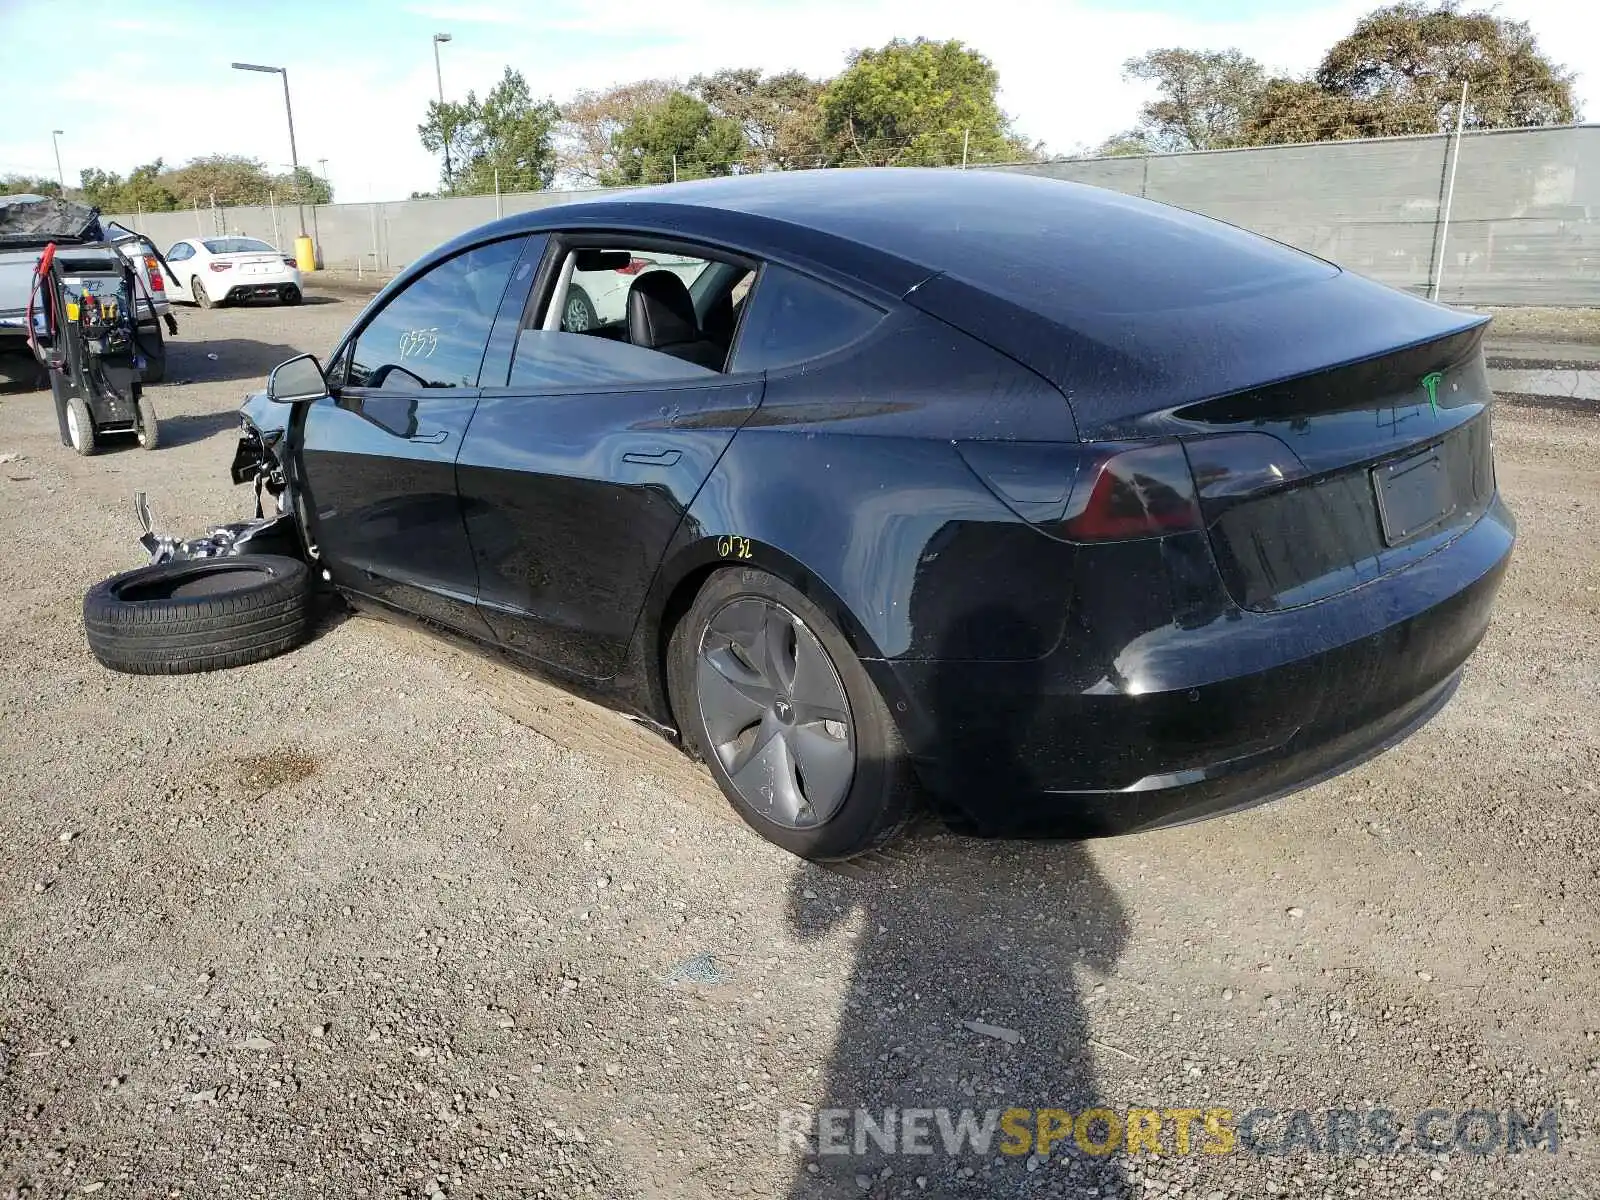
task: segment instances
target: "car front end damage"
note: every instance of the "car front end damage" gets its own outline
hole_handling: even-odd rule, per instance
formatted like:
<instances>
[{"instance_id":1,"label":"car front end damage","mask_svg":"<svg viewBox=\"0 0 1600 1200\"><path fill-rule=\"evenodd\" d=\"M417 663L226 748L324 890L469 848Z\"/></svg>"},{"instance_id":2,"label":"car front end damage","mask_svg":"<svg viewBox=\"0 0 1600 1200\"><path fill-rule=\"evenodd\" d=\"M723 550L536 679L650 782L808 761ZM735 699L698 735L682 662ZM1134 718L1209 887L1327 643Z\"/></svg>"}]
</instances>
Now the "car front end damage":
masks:
<instances>
[{"instance_id":1,"label":"car front end damage","mask_svg":"<svg viewBox=\"0 0 1600 1200\"><path fill-rule=\"evenodd\" d=\"M262 554L307 559L306 545L289 502L288 477L279 450L287 431L283 425L270 419L275 414L262 393L248 395L240 410L242 426L229 473L234 484L253 484L255 492L255 517L213 525L196 537L182 538L156 533L145 492L135 492L134 510L142 531L139 540L150 557L150 565L183 560Z\"/></svg>"}]
</instances>

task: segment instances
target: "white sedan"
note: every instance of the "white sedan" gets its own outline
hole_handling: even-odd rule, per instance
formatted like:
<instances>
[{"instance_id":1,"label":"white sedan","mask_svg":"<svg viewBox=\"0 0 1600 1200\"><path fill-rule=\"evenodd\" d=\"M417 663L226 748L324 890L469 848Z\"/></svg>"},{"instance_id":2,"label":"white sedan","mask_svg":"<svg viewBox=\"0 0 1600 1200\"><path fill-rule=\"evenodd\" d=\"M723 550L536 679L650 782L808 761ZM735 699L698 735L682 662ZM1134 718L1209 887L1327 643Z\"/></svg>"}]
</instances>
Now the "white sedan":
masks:
<instances>
[{"instance_id":1,"label":"white sedan","mask_svg":"<svg viewBox=\"0 0 1600 1200\"><path fill-rule=\"evenodd\" d=\"M580 269L574 270L566 297L562 328L569 332L584 332L599 326L625 322L628 295L635 277L657 270L671 270L691 286L708 264L705 259L658 253L634 252L625 264L591 270Z\"/></svg>"},{"instance_id":2,"label":"white sedan","mask_svg":"<svg viewBox=\"0 0 1600 1200\"><path fill-rule=\"evenodd\" d=\"M301 277L294 260L260 239L238 236L207 237L178 240L165 254L172 282L170 298L208 308L234 300L271 297L285 304L299 304L302 298Z\"/></svg>"}]
</instances>

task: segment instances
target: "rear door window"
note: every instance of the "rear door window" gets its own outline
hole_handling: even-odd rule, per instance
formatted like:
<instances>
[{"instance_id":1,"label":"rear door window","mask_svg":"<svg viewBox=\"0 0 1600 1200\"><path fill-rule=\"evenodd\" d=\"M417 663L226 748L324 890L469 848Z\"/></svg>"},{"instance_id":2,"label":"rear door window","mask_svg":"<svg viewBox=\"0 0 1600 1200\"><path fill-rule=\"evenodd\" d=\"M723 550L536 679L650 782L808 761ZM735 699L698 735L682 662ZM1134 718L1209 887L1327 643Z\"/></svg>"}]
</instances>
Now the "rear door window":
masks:
<instances>
[{"instance_id":1,"label":"rear door window","mask_svg":"<svg viewBox=\"0 0 1600 1200\"><path fill-rule=\"evenodd\" d=\"M564 266L571 269L565 284L558 279L544 306L535 305L533 312L548 311L540 328L525 327L519 332L508 385L527 390L633 389L641 385L715 379L724 372L735 331L740 279L753 273L728 260L692 253L619 246L614 243L596 246L571 245Z\"/></svg>"},{"instance_id":2,"label":"rear door window","mask_svg":"<svg viewBox=\"0 0 1600 1200\"><path fill-rule=\"evenodd\" d=\"M733 360L734 371L773 370L798 364L844 348L869 332L886 314L880 309L838 289L777 264L767 264L747 303Z\"/></svg>"}]
</instances>

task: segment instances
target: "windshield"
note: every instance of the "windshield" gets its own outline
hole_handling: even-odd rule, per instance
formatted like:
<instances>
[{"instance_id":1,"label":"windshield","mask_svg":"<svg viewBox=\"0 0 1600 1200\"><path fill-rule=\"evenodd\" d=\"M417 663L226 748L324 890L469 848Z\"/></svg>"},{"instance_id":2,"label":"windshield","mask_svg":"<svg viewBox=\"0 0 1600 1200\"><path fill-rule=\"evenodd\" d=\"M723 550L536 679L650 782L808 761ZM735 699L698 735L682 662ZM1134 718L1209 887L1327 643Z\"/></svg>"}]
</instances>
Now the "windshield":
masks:
<instances>
[{"instance_id":1,"label":"windshield","mask_svg":"<svg viewBox=\"0 0 1600 1200\"><path fill-rule=\"evenodd\" d=\"M245 253L278 253L274 247L260 240L249 238L224 238L207 240L203 243L208 252L214 255Z\"/></svg>"}]
</instances>

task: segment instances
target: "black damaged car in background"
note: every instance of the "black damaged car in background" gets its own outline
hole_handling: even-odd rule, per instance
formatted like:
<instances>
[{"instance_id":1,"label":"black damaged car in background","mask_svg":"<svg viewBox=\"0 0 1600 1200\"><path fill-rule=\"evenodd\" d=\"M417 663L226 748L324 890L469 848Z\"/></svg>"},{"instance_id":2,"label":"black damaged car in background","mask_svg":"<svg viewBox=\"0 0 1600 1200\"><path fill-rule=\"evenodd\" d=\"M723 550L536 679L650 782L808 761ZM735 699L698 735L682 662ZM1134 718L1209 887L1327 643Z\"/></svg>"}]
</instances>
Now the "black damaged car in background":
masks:
<instances>
[{"instance_id":1,"label":"black damaged car in background","mask_svg":"<svg viewBox=\"0 0 1600 1200\"><path fill-rule=\"evenodd\" d=\"M414 264L372 301L329 356L291 359L247 402L235 481L253 481L276 508L184 544L146 532L154 563L99 584L84 600L88 641L105 665L134 672L205 670L281 653L306 635L308 593L324 586L364 611L412 619L598 699L682 740L756 831L807 858L844 857L884 843L924 795L981 833L1103 835L1192 819L1271 799L1353 766L1407 736L1446 704L1486 629L1516 534L1496 487L1482 316L1447 309L1217 221L1109 191L1008 173L901 170L790 173L679 184L512 216L463 235Z\"/></svg>"}]
</instances>

